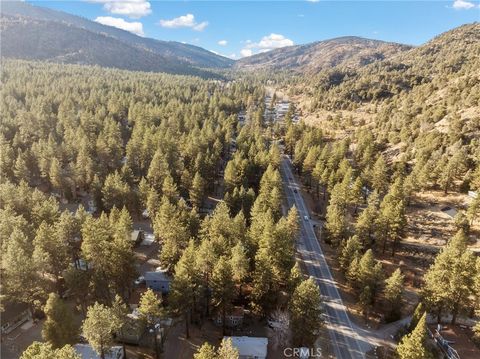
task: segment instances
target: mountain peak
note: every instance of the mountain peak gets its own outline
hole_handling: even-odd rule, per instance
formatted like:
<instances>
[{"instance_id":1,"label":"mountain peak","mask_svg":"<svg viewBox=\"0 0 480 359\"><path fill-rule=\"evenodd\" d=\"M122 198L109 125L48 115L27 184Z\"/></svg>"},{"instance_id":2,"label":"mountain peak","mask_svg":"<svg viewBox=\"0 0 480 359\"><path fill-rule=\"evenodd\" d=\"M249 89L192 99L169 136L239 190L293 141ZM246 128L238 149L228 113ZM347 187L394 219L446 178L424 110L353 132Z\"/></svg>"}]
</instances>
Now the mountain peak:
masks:
<instances>
[{"instance_id":1,"label":"mountain peak","mask_svg":"<svg viewBox=\"0 0 480 359\"><path fill-rule=\"evenodd\" d=\"M239 60L235 65L236 68L246 70L257 70L262 69L267 70L288 69L304 73L315 73L324 69L336 66L361 67L373 62L385 59L412 48L407 45L399 44L353 36L344 36L331 39L319 41L302 45L298 45L276 49Z\"/></svg>"}]
</instances>

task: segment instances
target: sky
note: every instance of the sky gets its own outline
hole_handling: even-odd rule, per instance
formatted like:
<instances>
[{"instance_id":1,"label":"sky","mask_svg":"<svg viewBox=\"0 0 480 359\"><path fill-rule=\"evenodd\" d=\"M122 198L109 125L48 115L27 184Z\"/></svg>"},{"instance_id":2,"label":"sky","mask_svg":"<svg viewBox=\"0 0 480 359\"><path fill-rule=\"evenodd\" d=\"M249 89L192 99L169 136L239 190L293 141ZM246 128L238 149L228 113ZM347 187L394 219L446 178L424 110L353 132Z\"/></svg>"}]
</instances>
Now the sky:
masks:
<instances>
[{"instance_id":1,"label":"sky","mask_svg":"<svg viewBox=\"0 0 480 359\"><path fill-rule=\"evenodd\" d=\"M161 0L157 1L137 0L112 0L56 1L30 0L30 3L63 11L99 22L103 24L118 27L145 37L183 42L199 46L219 54L235 59L280 47L301 44L343 36L356 36L415 45L419 45L443 32L466 23L480 22L480 0L418 1L394 1L390 0L378 1L335 1L313 0L279 1L238 1L233 0L213 1L205 1Z\"/></svg>"}]
</instances>

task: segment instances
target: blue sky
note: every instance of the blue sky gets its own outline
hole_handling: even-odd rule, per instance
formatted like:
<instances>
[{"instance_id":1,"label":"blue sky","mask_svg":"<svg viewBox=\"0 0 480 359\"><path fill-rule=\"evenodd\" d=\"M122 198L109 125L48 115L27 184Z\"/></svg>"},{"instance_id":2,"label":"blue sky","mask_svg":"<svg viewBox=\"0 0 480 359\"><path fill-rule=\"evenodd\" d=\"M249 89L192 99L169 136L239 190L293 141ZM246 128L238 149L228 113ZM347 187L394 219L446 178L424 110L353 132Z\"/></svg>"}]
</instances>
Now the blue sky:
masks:
<instances>
[{"instance_id":1,"label":"blue sky","mask_svg":"<svg viewBox=\"0 0 480 359\"><path fill-rule=\"evenodd\" d=\"M120 27L143 36L164 40L172 40L194 44L229 57L237 58L279 47L350 35L416 45L424 43L436 35L465 23L480 21L480 0L420 1L327 1L320 0L298 1L168 1L122 0L50 1L30 0L35 4L67 12L109 25Z\"/></svg>"}]
</instances>

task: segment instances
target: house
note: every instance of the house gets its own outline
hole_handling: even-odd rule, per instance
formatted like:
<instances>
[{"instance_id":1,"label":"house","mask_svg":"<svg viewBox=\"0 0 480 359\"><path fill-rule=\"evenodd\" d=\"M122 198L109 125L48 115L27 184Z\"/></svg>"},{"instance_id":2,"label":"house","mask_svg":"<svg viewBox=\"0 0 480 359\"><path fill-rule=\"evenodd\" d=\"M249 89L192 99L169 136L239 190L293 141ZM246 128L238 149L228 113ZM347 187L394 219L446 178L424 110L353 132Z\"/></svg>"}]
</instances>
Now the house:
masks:
<instances>
[{"instance_id":1,"label":"house","mask_svg":"<svg viewBox=\"0 0 480 359\"><path fill-rule=\"evenodd\" d=\"M88 344L77 344L73 346L75 350L81 359L99 359L102 357ZM105 354L105 359L122 359L124 358L122 346L112 346Z\"/></svg>"},{"instance_id":2,"label":"house","mask_svg":"<svg viewBox=\"0 0 480 359\"><path fill-rule=\"evenodd\" d=\"M4 311L1 315L1 334L8 334L18 327L32 318L32 314L27 304L21 303L7 302L4 306Z\"/></svg>"},{"instance_id":3,"label":"house","mask_svg":"<svg viewBox=\"0 0 480 359\"><path fill-rule=\"evenodd\" d=\"M226 314L226 326L232 328L240 326L243 324L244 314L244 308L241 306L235 306L231 311ZM223 316L221 312L218 312L215 317L215 324L220 325L222 325L223 320Z\"/></svg>"},{"instance_id":4,"label":"house","mask_svg":"<svg viewBox=\"0 0 480 359\"><path fill-rule=\"evenodd\" d=\"M145 322L141 320L138 314L138 310L134 310L132 313L128 314L125 322L121 329L116 334L116 339L120 342L130 344L139 345L141 342L146 330L146 326Z\"/></svg>"},{"instance_id":5,"label":"house","mask_svg":"<svg viewBox=\"0 0 480 359\"><path fill-rule=\"evenodd\" d=\"M167 274L165 270L161 271L155 271L145 272L144 277L145 277L146 287L164 294L168 293L170 289L170 282L172 281L171 277Z\"/></svg>"},{"instance_id":6,"label":"house","mask_svg":"<svg viewBox=\"0 0 480 359\"><path fill-rule=\"evenodd\" d=\"M143 231L141 230L133 230L131 234L131 241L133 245L137 245L141 243L143 239Z\"/></svg>"},{"instance_id":7,"label":"house","mask_svg":"<svg viewBox=\"0 0 480 359\"><path fill-rule=\"evenodd\" d=\"M224 337L224 339L231 339L233 347L237 349L239 353L239 359L266 359L267 356L268 338L261 337L235 336L230 337Z\"/></svg>"}]
</instances>

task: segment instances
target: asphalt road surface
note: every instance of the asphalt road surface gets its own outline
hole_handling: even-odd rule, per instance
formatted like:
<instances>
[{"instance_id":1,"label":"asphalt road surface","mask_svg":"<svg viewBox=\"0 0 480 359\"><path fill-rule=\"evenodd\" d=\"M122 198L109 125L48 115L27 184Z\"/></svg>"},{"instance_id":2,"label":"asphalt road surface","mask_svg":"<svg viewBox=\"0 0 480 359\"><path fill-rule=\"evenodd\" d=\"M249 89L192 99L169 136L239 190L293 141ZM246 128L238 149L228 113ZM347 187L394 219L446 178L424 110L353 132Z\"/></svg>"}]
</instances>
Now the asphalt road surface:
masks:
<instances>
[{"instance_id":1,"label":"asphalt road surface","mask_svg":"<svg viewBox=\"0 0 480 359\"><path fill-rule=\"evenodd\" d=\"M292 170L292 164L288 156L283 156L281 166L281 173L288 206L291 207L295 205L299 213L301 233L297 243L297 249L300 254L308 275L316 279L320 289L324 305L325 319L331 341L331 344L335 357L339 359L365 359L365 354L372 346L365 337L359 334L360 330L350 321L346 308L343 303L321 248L319 244L310 219L310 214L301 194L300 187L296 182Z\"/></svg>"}]
</instances>

